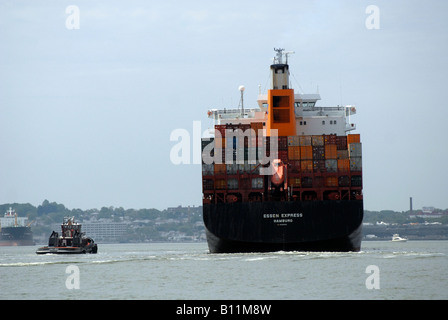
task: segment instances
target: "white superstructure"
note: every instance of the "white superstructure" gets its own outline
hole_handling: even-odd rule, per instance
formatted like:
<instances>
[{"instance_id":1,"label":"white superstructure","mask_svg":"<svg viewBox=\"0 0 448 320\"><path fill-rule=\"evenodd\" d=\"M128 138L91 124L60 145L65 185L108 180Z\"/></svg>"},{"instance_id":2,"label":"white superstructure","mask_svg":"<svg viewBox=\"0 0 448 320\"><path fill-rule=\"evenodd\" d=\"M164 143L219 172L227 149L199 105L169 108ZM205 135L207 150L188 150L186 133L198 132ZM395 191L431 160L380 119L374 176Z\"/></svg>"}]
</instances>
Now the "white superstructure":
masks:
<instances>
[{"instance_id":1,"label":"white superstructure","mask_svg":"<svg viewBox=\"0 0 448 320\"><path fill-rule=\"evenodd\" d=\"M28 219L25 217L18 217L17 213L12 208L8 208L10 209L5 213L3 218L0 218L0 226L4 228L7 227L25 227Z\"/></svg>"},{"instance_id":2,"label":"white superstructure","mask_svg":"<svg viewBox=\"0 0 448 320\"><path fill-rule=\"evenodd\" d=\"M317 102L321 99L320 94L300 94L294 93L294 102L296 126L297 135L318 135L327 134L346 135L349 131L357 129L355 124L350 121L350 116L356 114L356 108L352 105L327 107L317 106ZM214 120L216 124L228 124L232 123L249 124L252 122L266 122L268 109L268 94L259 94L257 101L259 108L246 109L241 103L241 108L233 109L212 109L208 110L208 117ZM272 77L285 87L284 83L289 83L289 71L286 67L287 74L278 74L277 77ZM286 63L289 52L283 52L283 49L276 49L277 53L276 62L282 63L282 55L286 56ZM271 89L279 87L278 82L271 83ZM241 95L243 100L243 91L240 86Z\"/></svg>"}]
</instances>

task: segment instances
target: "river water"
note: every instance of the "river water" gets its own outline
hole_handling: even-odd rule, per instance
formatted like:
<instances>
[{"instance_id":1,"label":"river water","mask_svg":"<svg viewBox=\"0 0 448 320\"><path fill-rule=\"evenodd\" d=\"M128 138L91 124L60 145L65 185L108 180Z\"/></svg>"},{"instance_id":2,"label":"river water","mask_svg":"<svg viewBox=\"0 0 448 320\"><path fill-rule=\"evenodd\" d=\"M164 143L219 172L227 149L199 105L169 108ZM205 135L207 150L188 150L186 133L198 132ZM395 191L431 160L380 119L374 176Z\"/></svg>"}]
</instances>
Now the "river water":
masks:
<instances>
[{"instance_id":1,"label":"river water","mask_svg":"<svg viewBox=\"0 0 448 320\"><path fill-rule=\"evenodd\" d=\"M255 300L328 299L448 299L448 241L410 241L403 243L395 243L388 241L364 241L362 251L357 253L303 252L248 253L240 254L210 254L205 243L99 244L98 254L72 255L35 255L37 247L0 247L0 299L168 299L205 300L244 299Z\"/></svg>"}]
</instances>

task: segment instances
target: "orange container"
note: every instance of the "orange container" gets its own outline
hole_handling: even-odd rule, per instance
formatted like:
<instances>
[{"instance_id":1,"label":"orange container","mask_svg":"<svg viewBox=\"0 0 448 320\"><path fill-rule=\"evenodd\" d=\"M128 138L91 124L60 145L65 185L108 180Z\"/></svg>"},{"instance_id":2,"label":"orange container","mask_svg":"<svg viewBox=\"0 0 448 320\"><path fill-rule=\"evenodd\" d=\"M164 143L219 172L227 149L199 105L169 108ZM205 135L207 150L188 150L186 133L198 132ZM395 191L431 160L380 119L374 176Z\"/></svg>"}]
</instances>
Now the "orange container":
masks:
<instances>
[{"instance_id":1,"label":"orange container","mask_svg":"<svg viewBox=\"0 0 448 320\"><path fill-rule=\"evenodd\" d=\"M336 176L327 176L325 180L325 185L328 187L337 187L338 185L338 177Z\"/></svg>"},{"instance_id":2,"label":"orange container","mask_svg":"<svg viewBox=\"0 0 448 320\"><path fill-rule=\"evenodd\" d=\"M335 144L327 144L329 145L325 145L325 159L337 159L338 156L337 147Z\"/></svg>"},{"instance_id":3,"label":"orange container","mask_svg":"<svg viewBox=\"0 0 448 320\"><path fill-rule=\"evenodd\" d=\"M227 181L224 179L218 179L216 180L215 181L215 185L216 189L227 189Z\"/></svg>"},{"instance_id":4,"label":"orange container","mask_svg":"<svg viewBox=\"0 0 448 320\"><path fill-rule=\"evenodd\" d=\"M350 171L350 160L348 159L338 159L338 171L346 172Z\"/></svg>"},{"instance_id":5,"label":"orange container","mask_svg":"<svg viewBox=\"0 0 448 320\"><path fill-rule=\"evenodd\" d=\"M313 158L313 150L312 146L300 146L300 159L303 160L312 160Z\"/></svg>"},{"instance_id":6,"label":"orange container","mask_svg":"<svg viewBox=\"0 0 448 320\"><path fill-rule=\"evenodd\" d=\"M288 146L288 159L291 160L300 160L300 147L298 146Z\"/></svg>"},{"instance_id":7,"label":"orange container","mask_svg":"<svg viewBox=\"0 0 448 320\"><path fill-rule=\"evenodd\" d=\"M301 185L301 179L298 177L290 177L289 180L289 185L293 186L294 187L300 187Z\"/></svg>"},{"instance_id":8,"label":"orange container","mask_svg":"<svg viewBox=\"0 0 448 320\"><path fill-rule=\"evenodd\" d=\"M360 143L360 134L348 134L347 137L347 144L354 143Z\"/></svg>"},{"instance_id":9,"label":"orange container","mask_svg":"<svg viewBox=\"0 0 448 320\"><path fill-rule=\"evenodd\" d=\"M225 174L227 169L227 168L226 164L216 164L215 162L214 166L214 170L215 174Z\"/></svg>"},{"instance_id":10,"label":"orange container","mask_svg":"<svg viewBox=\"0 0 448 320\"><path fill-rule=\"evenodd\" d=\"M337 150L337 159L348 159L348 150Z\"/></svg>"},{"instance_id":11,"label":"orange container","mask_svg":"<svg viewBox=\"0 0 448 320\"><path fill-rule=\"evenodd\" d=\"M301 170L307 172L312 172L313 170L313 161L311 160L302 160L301 163Z\"/></svg>"}]
</instances>

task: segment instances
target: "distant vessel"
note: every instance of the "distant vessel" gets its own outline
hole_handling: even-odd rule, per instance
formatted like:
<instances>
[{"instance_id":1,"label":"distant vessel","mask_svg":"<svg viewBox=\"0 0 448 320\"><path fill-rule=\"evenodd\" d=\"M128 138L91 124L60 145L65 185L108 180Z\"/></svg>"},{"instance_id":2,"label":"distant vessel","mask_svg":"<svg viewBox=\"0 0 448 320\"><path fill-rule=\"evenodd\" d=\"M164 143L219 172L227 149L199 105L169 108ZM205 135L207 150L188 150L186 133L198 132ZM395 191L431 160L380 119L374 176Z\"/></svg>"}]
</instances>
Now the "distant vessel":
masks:
<instances>
[{"instance_id":1,"label":"distant vessel","mask_svg":"<svg viewBox=\"0 0 448 320\"><path fill-rule=\"evenodd\" d=\"M214 138L202 138L203 217L209 250L213 253L271 251L286 250L327 251L359 251L361 247L363 210L362 175L362 156L360 134L347 134L356 128L350 121L350 116L356 114L356 107L350 106L317 107L320 94L295 93L290 87L288 57L293 52L286 52L282 49L275 49L277 56L271 66L271 86L266 95L259 93L258 108L248 109L243 106L244 86L240 86L241 98L241 109L208 109L208 116L215 121Z\"/></svg>"},{"instance_id":2,"label":"distant vessel","mask_svg":"<svg viewBox=\"0 0 448 320\"><path fill-rule=\"evenodd\" d=\"M34 245L33 236L31 229L27 223L27 217L18 217L17 213L10 207L8 211L5 214L3 218L0 218L0 246L21 246Z\"/></svg>"},{"instance_id":3,"label":"distant vessel","mask_svg":"<svg viewBox=\"0 0 448 320\"><path fill-rule=\"evenodd\" d=\"M81 232L81 224L75 222L74 217L65 217L61 226L61 235L54 231L52 233L49 238L49 246L41 247L35 252L38 254L46 254L50 253L57 254L70 254L93 253L97 253L98 248L93 239L86 237L84 233Z\"/></svg>"},{"instance_id":4,"label":"distant vessel","mask_svg":"<svg viewBox=\"0 0 448 320\"><path fill-rule=\"evenodd\" d=\"M395 242L406 242L407 240L408 239L399 236L399 234L395 234L392 236L392 240L390 241Z\"/></svg>"}]
</instances>

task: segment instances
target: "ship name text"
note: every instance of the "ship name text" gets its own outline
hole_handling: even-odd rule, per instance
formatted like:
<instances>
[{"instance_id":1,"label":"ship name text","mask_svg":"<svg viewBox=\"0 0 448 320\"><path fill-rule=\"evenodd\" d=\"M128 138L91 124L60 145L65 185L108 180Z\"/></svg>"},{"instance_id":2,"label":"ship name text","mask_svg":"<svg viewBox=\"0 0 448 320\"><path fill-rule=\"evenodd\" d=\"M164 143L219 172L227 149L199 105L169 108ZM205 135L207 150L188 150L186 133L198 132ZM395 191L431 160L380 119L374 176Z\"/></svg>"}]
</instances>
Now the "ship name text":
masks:
<instances>
[{"instance_id":1,"label":"ship name text","mask_svg":"<svg viewBox=\"0 0 448 320\"><path fill-rule=\"evenodd\" d=\"M303 213L279 213L281 214L275 213L271 214L269 213L265 213L267 214L263 214L263 218L266 219L272 219L273 223L277 224L279 226L284 226L294 221L293 218L301 218L303 217Z\"/></svg>"},{"instance_id":2,"label":"ship name text","mask_svg":"<svg viewBox=\"0 0 448 320\"><path fill-rule=\"evenodd\" d=\"M279 214L263 214L263 218L299 218L303 217L303 213L283 213Z\"/></svg>"}]
</instances>

